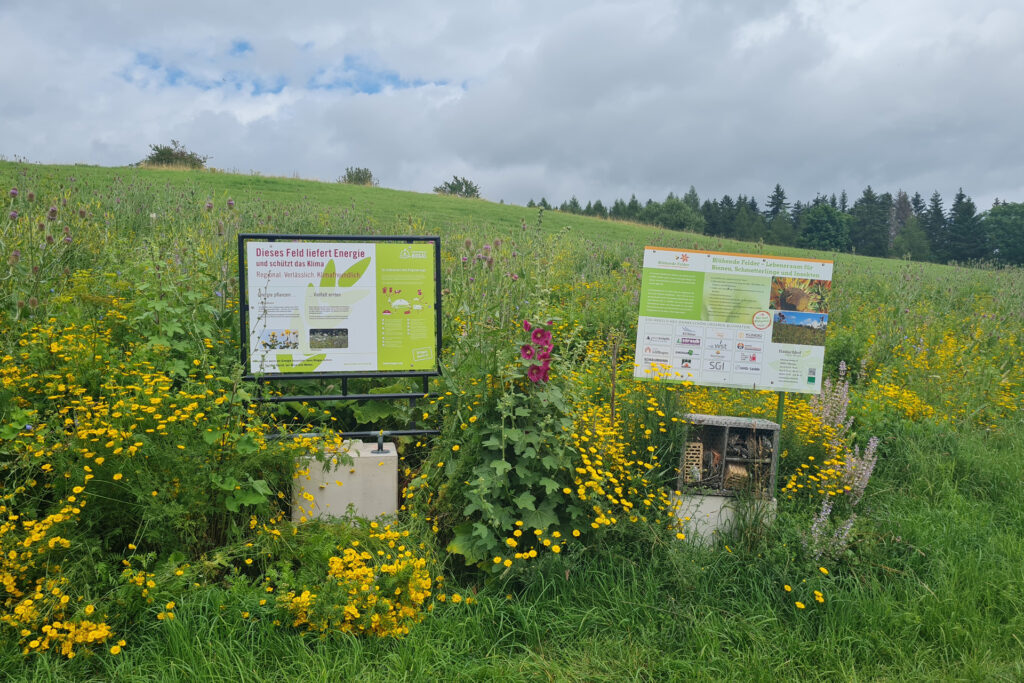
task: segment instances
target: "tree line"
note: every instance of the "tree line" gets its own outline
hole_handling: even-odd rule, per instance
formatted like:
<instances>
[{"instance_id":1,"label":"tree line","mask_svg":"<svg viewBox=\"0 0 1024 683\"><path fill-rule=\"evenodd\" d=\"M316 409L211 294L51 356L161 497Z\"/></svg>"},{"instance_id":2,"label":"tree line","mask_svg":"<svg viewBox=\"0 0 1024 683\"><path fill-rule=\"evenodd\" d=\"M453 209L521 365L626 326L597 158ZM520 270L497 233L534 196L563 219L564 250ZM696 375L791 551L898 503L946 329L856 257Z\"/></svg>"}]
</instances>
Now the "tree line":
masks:
<instances>
[{"instance_id":1,"label":"tree line","mask_svg":"<svg viewBox=\"0 0 1024 683\"><path fill-rule=\"evenodd\" d=\"M876 193L869 185L852 204L844 190L840 195L818 195L812 202L789 202L784 189L777 183L762 209L754 197L742 195L701 201L693 187L680 198L671 192L663 202L616 199L609 208L598 199L583 206L575 196L553 208L544 197L537 203L532 198L526 206L553 209L568 213L657 225L670 229L778 245L943 263L981 260L1009 264L1024 264L1024 203L994 201L990 210L979 213L972 199L959 189L947 211L938 190L926 201L920 193Z\"/></svg>"}]
</instances>

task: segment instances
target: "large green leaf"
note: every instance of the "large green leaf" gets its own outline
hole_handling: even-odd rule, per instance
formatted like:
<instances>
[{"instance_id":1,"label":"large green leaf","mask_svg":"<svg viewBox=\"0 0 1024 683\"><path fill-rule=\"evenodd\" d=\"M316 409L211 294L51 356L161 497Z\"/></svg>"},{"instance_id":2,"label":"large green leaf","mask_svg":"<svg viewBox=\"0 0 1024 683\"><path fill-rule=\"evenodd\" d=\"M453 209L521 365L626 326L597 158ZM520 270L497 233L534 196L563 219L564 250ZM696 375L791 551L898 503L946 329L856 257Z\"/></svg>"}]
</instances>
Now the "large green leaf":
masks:
<instances>
[{"instance_id":1,"label":"large green leaf","mask_svg":"<svg viewBox=\"0 0 1024 683\"><path fill-rule=\"evenodd\" d=\"M367 401L364 403L351 405L352 412L356 420L361 424L369 424L377 422L382 419L395 415L400 415L402 411L401 406L383 401Z\"/></svg>"},{"instance_id":2,"label":"large green leaf","mask_svg":"<svg viewBox=\"0 0 1024 683\"><path fill-rule=\"evenodd\" d=\"M512 469L512 465L508 462L504 460L499 460L495 459L490 463L490 467L494 469L497 476L503 475Z\"/></svg>"},{"instance_id":3,"label":"large green leaf","mask_svg":"<svg viewBox=\"0 0 1024 683\"><path fill-rule=\"evenodd\" d=\"M528 492L523 492L513 500L517 507L522 510L526 510L535 511L536 509L535 505L536 497L532 494Z\"/></svg>"},{"instance_id":4,"label":"large green leaf","mask_svg":"<svg viewBox=\"0 0 1024 683\"><path fill-rule=\"evenodd\" d=\"M337 277L335 263L333 259L328 261L322 275L320 282L320 287L334 287Z\"/></svg>"},{"instance_id":5,"label":"large green leaf","mask_svg":"<svg viewBox=\"0 0 1024 683\"><path fill-rule=\"evenodd\" d=\"M349 287L357 283L361 278L367 269L371 261L371 257L367 257L351 265L345 272L338 276L337 283L339 287ZM333 267L333 262L330 263Z\"/></svg>"}]
</instances>

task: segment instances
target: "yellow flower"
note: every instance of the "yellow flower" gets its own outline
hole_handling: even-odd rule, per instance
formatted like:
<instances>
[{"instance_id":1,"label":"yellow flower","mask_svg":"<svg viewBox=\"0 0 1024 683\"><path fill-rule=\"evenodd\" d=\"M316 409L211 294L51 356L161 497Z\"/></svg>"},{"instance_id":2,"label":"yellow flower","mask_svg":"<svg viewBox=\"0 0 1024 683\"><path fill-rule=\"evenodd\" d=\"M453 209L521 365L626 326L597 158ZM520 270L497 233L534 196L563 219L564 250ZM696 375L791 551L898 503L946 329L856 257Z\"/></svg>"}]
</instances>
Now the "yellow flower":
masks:
<instances>
[{"instance_id":1,"label":"yellow flower","mask_svg":"<svg viewBox=\"0 0 1024 683\"><path fill-rule=\"evenodd\" d=\"M455 445L453 445L451 450L454 452L456 452L460 450L460 446L457 444Z\"/></svg>"},{"instance_id":2,"label":"yellow flower","mask_svg":"<svg viewBox=\"0 0 1024 683\"><path fill-rule=\"evenodd\" d=\"M113 476L113 480L117 481L121 480L123 476L122 473L115 473Z\"/></svg>"},{"instance_id":3,"label":"yellow flower","mask_svg":"<svg viewBox=\"0 0 1024 683\"><path fill-rule=\"evenodd\" d=\"M824 567L819 567L819 570L822 574L827 575L829 574L829 571Z\"/></svg>"},{"instance_id":4,"label":"yellow flower","mask_svg":"<svg viewBox=\"0 0 1024 683\"><path fill-rule=\"evenodd\" d=\"M120 645L115 645L110 648L110 652L112 655L116 655L120 653L122 649Z\"/></svg>"},{"instance_id":5,"label":"yellow flower","mask_svg":"<svg viewBox=\"0 0 1024 683\"><path fill-rule=\"evenodd\" d=\"M792 587L790 585L786 584L785 586L784 584L784 589L786 592L790 592L792 591Z\"/></svg>"},{"instance_id":6,"label":"yellow flower","mask_svg":"<svg viewBox=\"0 0 1024 683\"><path fill-rule=\"evenodd\" d=\"M805 609L805 604L799 601L796 601L795 604L798 609Z\"/></svg>"}]
</instances>

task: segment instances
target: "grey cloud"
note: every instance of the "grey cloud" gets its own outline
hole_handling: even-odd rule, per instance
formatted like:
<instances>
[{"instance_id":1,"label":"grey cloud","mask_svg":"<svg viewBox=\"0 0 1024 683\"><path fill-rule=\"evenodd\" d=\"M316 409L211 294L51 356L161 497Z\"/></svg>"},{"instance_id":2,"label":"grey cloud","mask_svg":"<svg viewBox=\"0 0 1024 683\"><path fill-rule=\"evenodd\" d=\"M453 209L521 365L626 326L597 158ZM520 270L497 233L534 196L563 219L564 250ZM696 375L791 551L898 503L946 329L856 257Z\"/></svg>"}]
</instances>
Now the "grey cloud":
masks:
<instances>
[{"instance_id":1,"label":"grey cloud","mask_svg":"<svg viewBox=\"0 0 1024 683\"><path fill-rule=\"evenodd\" d=\"M777 181L794 200L845 190L855 198L868 183L877 190L940 191L948 203L960 185L985 209L994 197L1024 200L1024 144L1019 133L1024 91L1015 86L1024 63L1024 8L1002 2L815 2L645 2L384 4L293 3L286 12L253 11L251 4L183 2L125 9L121 3L34 3L22 0L0 7L0 22L11 29L0 49L0 60L15 67L0 72L1 153L40 161L124 164L143 157L150 143L180 139L222 167L333 180L351 165L368 166L388 186L425 192L453 174L471 176L493 200L568 199L656 198L696 186L702 197L744 193L764 198ZM370 96L346 89L309 91L305 86L316 74L343 71L347 55L371 72L392 73L401 85ZM167 87L161 71L133 65L142 51L203 84ZM253 50L232 56L231 45L245 39ZM125 68L139 72L134 82L124 81ZM257 91L281 83L277 94Z\"/></svg>"}]
</instances>

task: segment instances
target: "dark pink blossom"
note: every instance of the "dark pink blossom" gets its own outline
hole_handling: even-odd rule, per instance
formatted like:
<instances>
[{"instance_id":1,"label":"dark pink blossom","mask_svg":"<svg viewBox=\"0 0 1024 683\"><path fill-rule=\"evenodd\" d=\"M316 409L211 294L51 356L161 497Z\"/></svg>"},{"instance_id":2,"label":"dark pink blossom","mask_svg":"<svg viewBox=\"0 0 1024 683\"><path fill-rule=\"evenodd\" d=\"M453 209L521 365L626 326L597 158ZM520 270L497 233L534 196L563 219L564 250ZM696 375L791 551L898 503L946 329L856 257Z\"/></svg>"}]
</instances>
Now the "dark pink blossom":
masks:
<instances>
[{"instance_id":1,"label":"dark pink blossom","mask_svg":"<svg viewBox=\"0 0 1024 683\"><path fill-rule=\"evenodd\" d=\"M527 375L530 380L535 383L545 381L545 377L546 373L545 369L538 365L531 365L528 371Z\"/></svg>"},{"instance_id":2,"label":"dark pink blossom","mask_svg":"<svg viewBox=\"0 0 1024 683\"><path fill-rule=\"evenodd\" d=\"M528 320L524 320L523 323L523 329L528 332L530 331L532 326L530 322Z\"/></svg>"},{"instance_id":3,"label":"dark pink blossom","mask_svg":"<svg viewBox=\"0 0 1024 683\"><path fill-rule=\"evenodd\" d=\"M536 353L534 347L530 345L526 344L521 346L521 358L529 360L536 358Z\"/></svg>"},{"instance_id":4,"label":"dark pink blossom","mask_svg":"<svg viewBox=\"0 0 1024 683\"><path fill-rule=\"evenodd\" d=\"M532 331L531 339L534 344L541 346L546 346L550 344L552 336L550 332L542 328L537 328Z\"/></svg>"}]
</instances>

